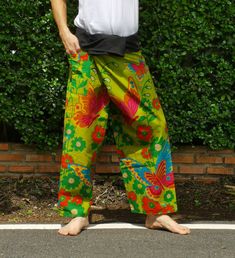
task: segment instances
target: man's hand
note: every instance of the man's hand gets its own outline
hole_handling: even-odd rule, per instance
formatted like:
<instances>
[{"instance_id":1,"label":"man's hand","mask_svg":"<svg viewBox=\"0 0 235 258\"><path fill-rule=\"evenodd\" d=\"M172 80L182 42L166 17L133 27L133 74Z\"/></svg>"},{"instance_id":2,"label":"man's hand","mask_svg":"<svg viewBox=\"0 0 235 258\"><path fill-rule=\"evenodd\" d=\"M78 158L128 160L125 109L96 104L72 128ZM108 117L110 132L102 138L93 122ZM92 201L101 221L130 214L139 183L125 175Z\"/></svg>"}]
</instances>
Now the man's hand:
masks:
<instances>
[{"instance_id":1,"label":"man's hand","mask_svg":"<svg viewBox=\"0 0 235 258\"><path fill-rule=\"evenodd\" d=\"M80 52L80 47L78 38L73 34L70 31L67 25L67 11L66 0L51 0L52 9L54 18L58 27L60 36L64 45L67 54L76 54L79 50Z\"/></svg>"},{"instance_id":2,"label":"man's hand","mask_svg":"<svg viewBox=\"0 0 235 258\"><path fill-rule=\"evenodd\" d=\"M60 32L60 36L65 48L67 54L75 54L79 52L81 50L80 47L78 38L67 29L66 31L62 32Z\"/></svg>"}]
</instances>

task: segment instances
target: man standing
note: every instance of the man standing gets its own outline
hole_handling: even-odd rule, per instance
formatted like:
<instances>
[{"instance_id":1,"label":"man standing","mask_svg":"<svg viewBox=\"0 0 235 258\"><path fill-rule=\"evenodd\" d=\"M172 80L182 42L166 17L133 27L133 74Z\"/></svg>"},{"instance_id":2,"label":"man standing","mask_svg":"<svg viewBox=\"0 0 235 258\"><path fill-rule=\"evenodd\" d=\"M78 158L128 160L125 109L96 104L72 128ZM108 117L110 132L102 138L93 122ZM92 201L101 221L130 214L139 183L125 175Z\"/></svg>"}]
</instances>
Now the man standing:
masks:
<instances>
[{"instance_id":1,"label":"man standing","mask_svg":"<svg viewBox=\"0 0 235 258\"><path fill-rule=\"evenodd\" d=\"M138 38L139 4L138 0L79 0L79 11L74 21L77 28L75 35L71 33L67 25L67 19L66 0L51 0L54 17L59 30L59 34L64 45L70 65L70 71L66 95L63 142L60 176L60 186L58 196L58 210L61 216L72 217L71 221L58 232L63 235L78 235L89 223L88 216L92 202L92 183L91 172L96 160L96 155L104 139L108 116L112 116L112 125L115 140L120 160L120 168L132 213L140 213L146 215L145 227L153 229L163 228L175 233L184 234L191 233L188 228L178 224L168 215L177 211L176 195L170 145L166 120L147 65L141 51Z\"/></svg>"}]
</instances>

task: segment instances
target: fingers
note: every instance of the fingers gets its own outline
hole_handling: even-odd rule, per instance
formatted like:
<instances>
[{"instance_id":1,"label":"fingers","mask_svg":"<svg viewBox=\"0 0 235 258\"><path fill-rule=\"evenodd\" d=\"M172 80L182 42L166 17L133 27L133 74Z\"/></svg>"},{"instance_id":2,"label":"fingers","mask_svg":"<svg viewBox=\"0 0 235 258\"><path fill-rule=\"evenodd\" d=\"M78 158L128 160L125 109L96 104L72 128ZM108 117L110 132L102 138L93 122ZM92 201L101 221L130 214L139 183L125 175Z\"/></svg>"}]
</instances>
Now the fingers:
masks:
<instances>
[{"instance_id":1,"label":"fingers","mask_svg":"<svg viewBox=\"0 0 235 258\"><path fill-rule=\"evenodd\" d=\"M63 43L67 54L71 54L72 55L77 54L81 49L80 47L78 38L73 34L72 33L68 33L70 34L63 35L62 40Z\"/></svg>"},{"instance_id":2,"label":"fingers","mask_svg":"<svg viewBox=\"0 0 235 258\"><path fill-rule=\"evenodd\" d=\"M76 53L77 52L79 52L81 50L78 39L76 38L78 40L76 40L74 45Z\"/></svg>"},{"instance_id":3,"label":"fingers","mask_svg":"<svg viewBox=\"0 0 235 258\"><path fill-rule=\"evenodd\" d=\"M70 42L70 46L69 44L67 48L66 47L66 52L69 54L73 54L71 55L77 54L80 50L81 52L81 50L78 40L73 41L75 42Z\"/></svg>"},{"instance_id":4,"label":"fingers","mask_svg":"<svg viewBox=\"0 0 235 258\"><path fill-rule=\"evenodd\" d=\"M75 44L71 45L73 46L68 46L66 49L66 53L68 54L72 54L72 55L76 54L81 50L79 44L78 46Z\"/></svg>"},{"instance_id":5,"label":"fingers","mask_svg":"<svg viewBox=\"0 0 235 258\"><path fill-rule=\"evenodd\" d=\"M81 51L81 50L80 46L76 47L75 48L75 52L77 53Z\"/></svg>"}]
</instances>

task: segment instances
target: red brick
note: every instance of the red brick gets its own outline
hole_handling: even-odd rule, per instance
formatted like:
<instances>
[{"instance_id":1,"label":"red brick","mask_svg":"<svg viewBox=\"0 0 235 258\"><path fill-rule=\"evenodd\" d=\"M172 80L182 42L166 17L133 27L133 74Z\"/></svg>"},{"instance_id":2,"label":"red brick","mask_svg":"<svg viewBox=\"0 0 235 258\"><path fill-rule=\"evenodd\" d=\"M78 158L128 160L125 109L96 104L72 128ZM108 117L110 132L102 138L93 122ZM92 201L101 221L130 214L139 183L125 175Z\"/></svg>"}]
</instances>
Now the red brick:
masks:
<instances>
[{"instance_id":1,"label":"red brick","mask_svg":"<svg viewBox=\"0 0 235 258\"><path fill-rule=\"evenodd\" d=\"M194 156L189 154L178 154L172 153L172 161L178 163L193 163L194 161Z\"/></svg>"},{"instance_id":2,"label":"red brick","mask_svg":"<svg viewBox=\"0 0 235 258\"><path fill-rule=\"evenodd\" d=\"M62 155L58 154L55 156L55 161L60 162L61 162L61 159Z\"/></svg>"},{"instance_id":3,"label":"red brick","mask_svg":"<svg viewBox=\"0 0 235 258\"><path fill-rule=\"evenodd\" d=\"M235 157L225 157L225 161L223 162L230 164L235 164Z\"/></svg>"},{"instance_id":4,"label":"red brick","mask_svg":"<svg viewBox=\"0 0 235 258\"><path fill-rule=\"evenodd\" d=\"M35 145L31 144L33 145L24 144L16 143L11 143L10 145L10 149L13 150L25 150L23 151L31 150L35 150Z\"/></svg>"},{"instance_id":5,"label":"red brick","mask_svg":"<svg viewBox=\"0 0 235 258\"><path fill-rule=\"evenodd\" d=\"M98 156L97 154L97 161L102 162L110 162L110 156L108 155L103 155L101 154L100 156L100 152Z\"/></svg>"},{"instance_id":6,"label":"red brick","mask_svg":"<svg viewBox=\"0 0 235 258\"><path fill-rule=\"evenodd\" d=\"M234 153L234 150L232 149L225 149L221 150L208 150L208 153L211 154L227 154Z\"/></svg>"},{"instance_id":7,"label":"red brick","mask_svg":"<svg viewBox=\"0 0 235 258\"><path fill-rule=\"evenodd\" d=\"M193 180L197 182L208 184L216 183L219 182L219 177L210 177L198 176L194 176Z\"/></svg>"},{"instance_id":8,"label":"red brick","mask_svg":"<svg viewBox=\"0 0 235 258\"><path fill-rule=\"evenodd\" d=\"M0 154L0 161L13 161L11 162L20 161L24 161L25 159L25 155L23 154Z\"/></svg>"},{"instance_id":9,"label":"red brick","mask_svg":"<svg viewBox=\"0 0 235 258\"><path fill-rule=\"evenodd\" d=\"M175 181L176 185L178 183L182 183L190 180L190 178L188 177L184 177L186 178L176 178Z\"/></svg>"},{"instance_id":10,"label":"red brick","mask_svg":"<svg viewBox=\"0 0 235 258\"><path fill-rule=\"evenodd\" d=\"M223 159L222 157L214 156L197 155L196 155L196 163L223 163Z\"/></svg>"},{"instance_id":11,"label":"red brick","mask_svg":"<svg viewBox=\"0 0 235 258\"><path fill-rule=\"evenodd\" d=\"M180 174L176 175L174 178L176 184L177 183L180 182L178 183L185 182L191 180L191 176L182 176L184 177L180 176L178 175Z\"/></svg>"},{"instance_id":12,"label":"red brick","mask_svg":"<svg viewBox=\"0 0 235 258\"><path fill-rule=\"evenodd\" d=\"M38 165L35 170L36 173L44 173L53 172L51 173L55 172L56 173L60 171L60 164L56 164L58 165Z\"/></svg>"},{"instance_id":13,"label":"red brick","mask_svg":"<svg viewBox=\"0 0 235 258\"><path fill-rule=\"evenodd\" d=\"M99 150L102 152L116 152L117 149L115 145L102 145L101 149Z\"/></svg>"},{"instance_id":14,"label":"red brick","mask_svg":"<svg viewBox=\"0 0 235 258\"><path fill-rule=\"evenodd\" d=\"M98 164L97 163L95 172L98 173L120 173L120 168L119 164L118 166L110 165L111 166L104 165L100 165Z\"/></svg>"},{"instance_id":15,"label":"red brick","mask_svg":"<svg viewBox=\"0 0 235 258\"><path fill-rule=\"evenodd\" d=\"M234 151L229 149L223 150L210 150L205 146L179 146L172 154L173 163L176 162L173 166L173 170L176 176L180 175L181 181L183 177L190 181L194 176L195 180L210 183L215 182L220 179L218 175L229 175L234 174L235 170L231 165L235 163ZM0 166L0 172L7 172L9 164L12 164L8 170L12 172L34 172L38 173L59 172L62 152L62 146L53 154L45 152L39 152L36 150L36 146L32 145L9 143L1 143L0 146L0 154L0 161L6 161L10 163L3 162ZM116 153L117 149L115 145L103 145L97 156L97 161L101 163L96 164L95 173L120 173L120 165L114 164L115 163L119 163L119 155ZM37 167L30 164L27 166L25 162L25 157L27 162L38 162ZM206 168L205 163L211 164ZM221 163L220 168L215 165ZM208 175L201 175L207 171ZM198 164L194 164L194 155L196 162ZM225 164L231 164L230 166L226 166ZM181 165L177 163L186 163ZM212 174L216 174L213 178ZM24 160L24 163L19 162ZM10 152L3 152L8 150Z\"/></svg>"},{"instance_id":16,"label":"red brick","mask_svg":"<svg viewBox=\"0 0 235 258\"><path fill-rule=\"evenodd\" d=\"M18 165L16 166L9 166L9 167L8 171L11 172L34 172L34 167L32 166L22 166Z\"/></svg>"},{"instance_id":17,"label":"red brick","mask_svg":"<svg viewBox=\"0 0 235 258\"><path fill-rule=\"evenodd\" d=\"M0 150L3 151L8 150L9 149L9 145L5 143L1 143L0 146Z\"/></svg>"},{"instance_id":18,"label":"red brick","mask_svg":"<svg viewBox=\"0 0 235 258\"><path fill-rule=\"evenodd\" d=\"M187 145L183 146L177 146L178 149L173 152L174 153L182 153L191 152L189 153L195 152L202 153L206 153L208 148L205 146L190 146Z\"/></svg>"},{"instance_id":19,"label":"red brick","mask_svg":"<svg viewBox=\"0 0 235 258\"><path fill-rule=\"evenodd\" d=\"M48 154L27 154L26 157L26 161L40 161L45 162L43 161L47 162L52 161L52 156Z\"/></svg>"},{"instance_id":20,"label":"red brick","mask_svg":"<svg viewBox=\"0 0 235 258\"><path fill-rule=\"evenodd\" d=\"M7 170L7 166L1 165L0 166L0 172L5 172Z\"/></svg>"},{"instance_id":21,"label":"red brick","mask_svg":"<svg viewBox=\"0 0 235 258\"><path fill-rule=\"evenodd\" d=\"M173 171L174 173L178 173L178 166L174 165L173 166Z\"/></svg>"},{"instance_id":22,"label":"red brick","mask_svg":"<svg viewBox=\"0 0 235 258\"><path fill-rule=\"evenodd\" d=\"M117 155L112 155L111 160L112 162L116 162L119 163L120 161L119 156Z\"/></svg>"},{"instance_id":23,"label":"red brick","mask_svg":"<svg viewBox=\"0 0 235 258\"><path fill-rule=\"evenodd\" d=\"M201 166L185 166L181 165L183 166L179 166L179 173L183 173L194 174L203 174L205 172L205 168Z\"/></svg>"},{"instance_id":24,"label":"red brick","mask_svg":"<svg viewBox=\"0 0 235 258\"><path fill-rule=\"evenodd\" d=\"M207 173L210 174L232 174L230 175L234 174L233 169L234 168L228 167L208 167L207 169Z\"/></svg>"}]
</instances>

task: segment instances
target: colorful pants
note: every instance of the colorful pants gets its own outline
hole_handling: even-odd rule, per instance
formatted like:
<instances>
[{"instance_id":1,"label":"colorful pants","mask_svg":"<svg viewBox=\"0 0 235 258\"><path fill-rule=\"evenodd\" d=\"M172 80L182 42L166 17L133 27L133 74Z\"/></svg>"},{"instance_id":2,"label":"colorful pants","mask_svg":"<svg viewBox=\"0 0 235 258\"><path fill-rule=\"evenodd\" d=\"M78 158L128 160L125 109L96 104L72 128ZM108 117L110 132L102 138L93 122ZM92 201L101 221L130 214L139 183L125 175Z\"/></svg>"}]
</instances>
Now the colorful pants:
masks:
<instances>
[{"instance_id":1,"label":"colorful pants","mask_svg":"<svg viewBox=\"0 0 235 258\"><path fill-rule=\"evenodd\" d=\"M111 115L110 124L111 122L120 163L120 169L132 213L152 214L154 215L172 213L177 211L176 195L174 182L174 178L167 124L150 72L141 51L126 53L124 57L113 55L90 55L85 51L81 50L77 55L69 55L70 69L66 95L62 155L58 199L58 210L60 215L65 217L88 216L92 202L92 174L95 164L97 153L102 144L106 133L108 116Z\"/></svg>"}]
</instances>

